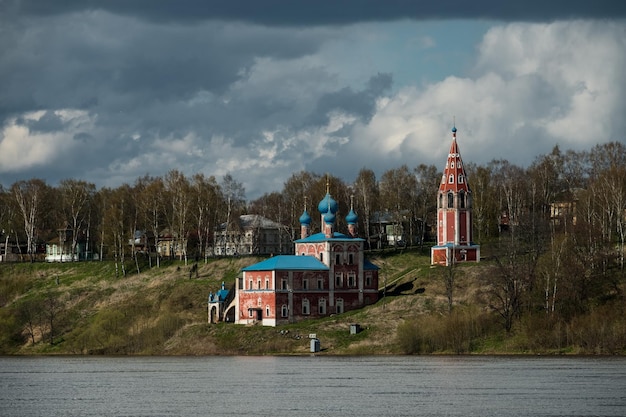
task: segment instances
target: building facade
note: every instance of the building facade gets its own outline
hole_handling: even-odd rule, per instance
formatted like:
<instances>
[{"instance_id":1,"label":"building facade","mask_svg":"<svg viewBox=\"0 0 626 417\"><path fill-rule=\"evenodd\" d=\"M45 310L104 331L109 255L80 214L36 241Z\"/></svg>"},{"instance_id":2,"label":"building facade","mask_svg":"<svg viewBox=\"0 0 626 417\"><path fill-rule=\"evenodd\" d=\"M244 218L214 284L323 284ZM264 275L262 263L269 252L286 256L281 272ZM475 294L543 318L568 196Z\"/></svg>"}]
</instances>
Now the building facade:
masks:
<instances>
[{"instance_id":1,"label":"building facade","mask_svg":"<svg viewBox=\"0 0 626 417\"><path fill-rule=\"evenodd\" d=\"M452 141L437 196L437 244L431 248L431 264L448 265L457 262L472 261L477 263L480 259L480 246L472 242L473 233L472 214L472 195L457 142L456 134L457 130L454 126L452 132Z\"/></svg>"},{"instance_id":2,"label":"building facade","mask_svg":"<svg viewBox=\"0 0 626 417\"><path fill-rule=\"evenodd\" d=\"M271 326L295 322L307 318L317 318L361 308L378 300L378 267L369 262L364 256L364 239L358 237L356 227L358 218L352 208L346 217L349 233L343 234L335 231L335 222L338 204L328 192L318 206L323 227L322 232L311 234L310 228L311 220L306 208L300 218L301 228L301 237L294 242L295 255L282 255L274 256L256 264L243 268L235 299L235 323L248 324L260 323L264 325Z\"/></svg>"},{"instance_id":3,"label":"building facade","mask_svg":"<svg viewBox=\"0 0 626 417\"><path fill-rule=\"evenodd\" d=\"M259 215L240 215L237 227L228 229L225 222L217 227L214 233L214 246L208 249L213 254L219 256L250 255L259 255L292 254L293 250L292 240L287 229L284 225L278 223Z\"/></svg>"}]
</instances>

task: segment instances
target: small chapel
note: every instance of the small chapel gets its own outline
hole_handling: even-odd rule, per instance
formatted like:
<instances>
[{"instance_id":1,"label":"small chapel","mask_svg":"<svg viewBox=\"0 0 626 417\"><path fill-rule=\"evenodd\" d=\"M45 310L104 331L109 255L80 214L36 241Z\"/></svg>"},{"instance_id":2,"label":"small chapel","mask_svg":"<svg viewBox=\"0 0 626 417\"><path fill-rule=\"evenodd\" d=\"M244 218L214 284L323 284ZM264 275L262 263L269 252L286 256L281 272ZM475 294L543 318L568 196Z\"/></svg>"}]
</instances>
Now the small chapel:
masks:
<instances>
[{"instance_id":1,"label":"small chapel","mask_svg":"<svg viewBox=\"0 0 626 417\"><path fill-rule=\"evenodd\" d=\"M322 231L311 234L311 219L306 206L300 218L301 232L300 239L294 241L295 255L278 255L244 268L236 290L234 318L235 323L271 326L295 322L303 319L324 317L360 308L378 301L378 267L367 260L364 255L364 239L359 237L357 228L358 218L352 206L346 216L347 234L336 231L336 219L339 212L338 202L330 195L328 183L327 193L317 206L321 219Z\"/></svg>"},{"instance_id":2,"label":"small chapel","mask_svg":"<svg viewBox=\"0 0 626 417\"><path fill-rule=\"evenodd\" d=\"M472 241L473 236L472 213L472 194L467 177L457 142L457 128L452 127L452 141L444 169L437 196L437 244L431 248L431 264L436 264L448 266L459 262L480 262L480 246Z\"/></svg>"}]
</instances>

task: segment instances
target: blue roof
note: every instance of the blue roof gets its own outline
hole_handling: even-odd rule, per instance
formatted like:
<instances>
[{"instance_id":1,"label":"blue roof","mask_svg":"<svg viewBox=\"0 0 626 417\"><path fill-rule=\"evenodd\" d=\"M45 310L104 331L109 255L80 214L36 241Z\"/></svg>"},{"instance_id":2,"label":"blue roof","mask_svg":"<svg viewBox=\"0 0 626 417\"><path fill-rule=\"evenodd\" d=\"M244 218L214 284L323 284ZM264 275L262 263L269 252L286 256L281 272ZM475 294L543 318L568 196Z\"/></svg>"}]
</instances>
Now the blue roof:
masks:
<instances>
[{"instance_id":1,"label":"blue roof","mask_svg":"<svg viewBox=\"0 0 626 417\"><path fill-rule=\"evenodd\" d=\"M332 237L327 238L323 232L320 232L307 237L303 239L296 240L295 242L297 243L318 242L322 242L332 240L345 241L349 240L356 241L365 241L361 238L354 238L350 236L337 232L333 232Z\"/></svg>"},{"instance_id":2,"label":"blue roof","mask_svg":"<svg viewBox=\"0 0 626 417\"><path fill-rule=\"evenodd\" d=\"M282 255L278 255L249 266L242 269L242 271L258 271L281 270L329 270L328 266L321 262L316 258L312 256Z\"/></svg>"},{"instance_id":3,"label":"blue roof","mask_svg":"<svg viewBox=\"0 0 626 417\"><path fill-rule=\"evenodd\" d=\"M379 270L380 268L376 265L372 263L367 259L364 259L363 270Z\"/></svg>"}]
</instances>

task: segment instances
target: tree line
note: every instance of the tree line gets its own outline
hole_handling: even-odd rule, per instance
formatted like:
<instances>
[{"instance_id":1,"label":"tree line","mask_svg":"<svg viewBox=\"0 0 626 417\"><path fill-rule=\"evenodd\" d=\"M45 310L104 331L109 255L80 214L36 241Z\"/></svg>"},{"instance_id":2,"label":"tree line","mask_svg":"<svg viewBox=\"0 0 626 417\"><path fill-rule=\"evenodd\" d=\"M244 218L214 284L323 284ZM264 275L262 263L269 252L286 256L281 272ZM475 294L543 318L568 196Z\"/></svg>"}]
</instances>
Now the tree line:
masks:
<instances>
[{"instance_id":1,"label":"tree line","mask_svg":"<svg viewBox=\"0 0 626 417\"><path fill-rule=\"evenodd\" d=\"M348 183L337 177L304 171L292 174L286 181L282 190L265 194L256 200L246 202L244 186L228 174L220 180L200 174L188 176L175 169L162 176L146 176L139 178L132 184L97 189L93 183L75 179L62 180L57 186L51 186L41 179L20 180L8 187L0 187L0 228L6 251L10 241L24 248L23 259L35 260L38 246L56 236L59 228L68 228L74 231L71 244L74 250L80 232L90 245L88 250L105 258L118 260L123 269L124 261L136 253L132 243L135 231L150 232L157 240L165 231L185 244L177 253L183 258L206 256L213 239L213 232L218 225L237 228L239 214L259 214L286 226L295 240L299 237L299 218L305 208L311 214L313 231L322 230L316 206L328 189L339 204L338 230L345 230L345 217L352 206L359 216L359 232L372 249L378 244L371 232L383 212L406 238L406 244L423 244L431 239L436 213L436 194L442 171L434 165L420 164L412 168L406 165L387 170L378 179L372 169L362 168L353 182ZM549 250L555 257L560 253L571 253L566 244L588 245L580 257L591 262L599 256L612 254L622 270L624 262L626 187L626 150L622 143L613 142L595 146L589 151L561 151L557 146L548 154L538 156L526 169L502 159L481 165L466 163L465 167L471 188L474 225L474 240L480 243L496 241L502 246L508 237L514 246L535 244L531 249L538 255ZM555 203L571 204L560 206L555 213Z\"/></svg>"}]
</instances>

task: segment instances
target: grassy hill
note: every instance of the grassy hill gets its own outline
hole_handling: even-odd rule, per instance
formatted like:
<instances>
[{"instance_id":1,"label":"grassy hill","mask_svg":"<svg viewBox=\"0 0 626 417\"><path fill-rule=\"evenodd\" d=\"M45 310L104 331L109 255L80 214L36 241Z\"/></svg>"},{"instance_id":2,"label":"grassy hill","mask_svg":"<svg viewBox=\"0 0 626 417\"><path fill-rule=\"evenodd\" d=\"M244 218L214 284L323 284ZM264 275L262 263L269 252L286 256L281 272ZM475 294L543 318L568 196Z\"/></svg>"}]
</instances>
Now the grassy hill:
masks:
<instances>
[{"instance_id":1,"label":"grassy hill","mask_svg":"<svg viewBox=\"0 0 626 417\"><path fill-rule=\"evenodd\" d=\"M489 263L467 264L457 268L454 292L454 309L449 313L443 276L445 268L431 267L428 254L417 251L391 251L371 255L370 259L381 267L380 283L388 286L379 302L363 309L316 320L309 320L276 328L207 323L207 299L209 292L218 290L223 281L230 287L241 268L260 260L246 257L213 260L197 264L197 274L192 271L193 263L166 262L160 268L134 267L126 277L116 277L114 263L108 262L53 264L0 264L0 354L221 355L308 354L310 349L309 334L317 334L323 354L488 353L625 353L626 324L623 320L615 325L622 331L612 348L588 346L574 337L559 344L544 342L555 337L543 322L521 320L513 333L504 332L497 316L482 302L480 276L489 272ZM363 330L357 334L350 334L351 323L358 323ZM539 327L545 332L536 334Z\"/></svg>"}]
</instances>

